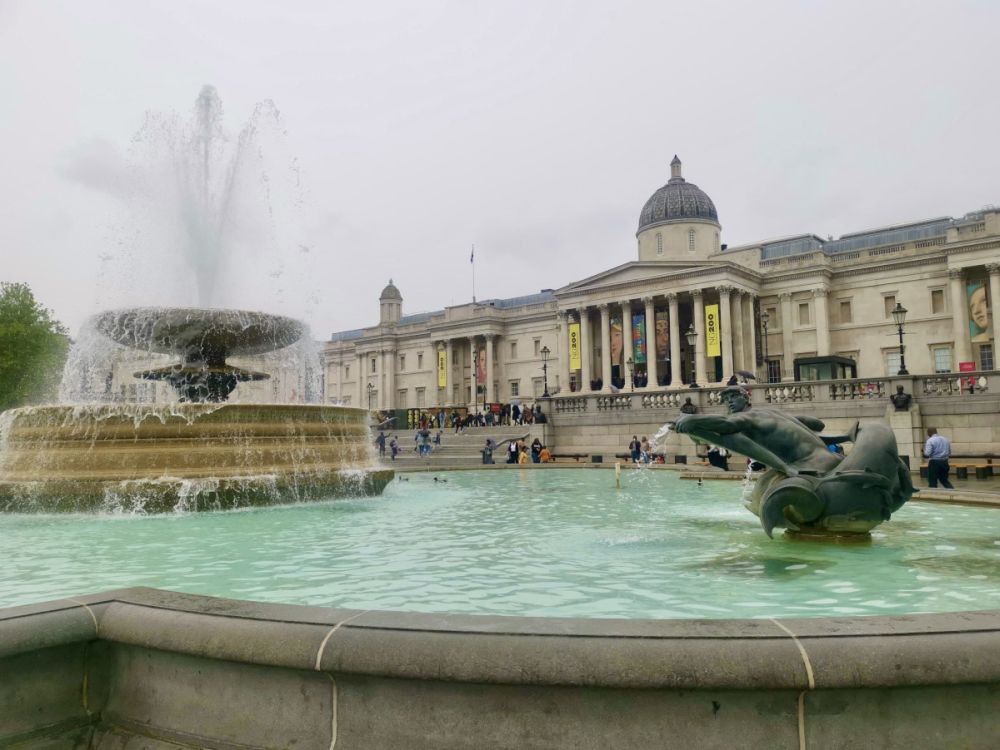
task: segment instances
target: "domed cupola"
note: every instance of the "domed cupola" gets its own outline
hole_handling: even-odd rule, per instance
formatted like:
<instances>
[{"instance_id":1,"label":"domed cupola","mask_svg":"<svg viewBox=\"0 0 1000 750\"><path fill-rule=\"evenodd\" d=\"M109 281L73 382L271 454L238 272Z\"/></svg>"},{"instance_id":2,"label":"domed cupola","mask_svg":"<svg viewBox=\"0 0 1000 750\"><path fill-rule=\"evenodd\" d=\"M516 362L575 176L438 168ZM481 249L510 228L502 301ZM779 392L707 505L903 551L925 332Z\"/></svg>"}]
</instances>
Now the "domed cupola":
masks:
<instances>
[{"instance_id":1,"label":"domed cupola","mask_svg":"<svg viewBox=\"0 0 1000 750\"><path fill-rule=\"evenodd\" d=\"M390 279L388 284L382 291L379 299L380 305L380 325L392 325L398 322L401 317L402 297L400 292Z\"/></svg>"},{"instance_id":2,"label":"domed cupola","mask_svg":"<svg viewBox=\"0 0 1000 750\"><path fill-rule=\"evenodd\" d=\"M676 260L693 256L704 257L719 250L719 225L716 207L710 197L696 185L686 181L682 175L682 164L676 154L670 164L671 176L666 184L654 192L642 208L637 233L640 260Z\"/></svg>"}]
</instances>

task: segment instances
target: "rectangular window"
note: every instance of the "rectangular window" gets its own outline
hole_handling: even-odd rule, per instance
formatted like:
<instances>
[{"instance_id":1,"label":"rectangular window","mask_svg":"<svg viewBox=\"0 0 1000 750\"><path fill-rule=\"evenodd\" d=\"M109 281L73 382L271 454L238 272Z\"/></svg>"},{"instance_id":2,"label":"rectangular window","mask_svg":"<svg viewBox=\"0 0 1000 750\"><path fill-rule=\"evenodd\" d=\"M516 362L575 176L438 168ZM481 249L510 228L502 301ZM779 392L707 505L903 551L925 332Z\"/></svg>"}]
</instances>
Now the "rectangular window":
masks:
<instances>
[{"instance_id":1,"label":"rectangular window","mask_svg":"<svg viewBox=\"0 0 1000 750\"><path fill-rule=\"evenodd\" d=\"M417 369L422 371L423 367L423 353L418 353L417 356Z\"/></svg>"},{"instance_id":2,"label":"rectangular window","mask_svg":"<svg viewBox=\"0 0 1000 750\"><path fill-rule=\"evenodd\" d=\"M841 300L839 304L839 317L841 323L852 323L852 308L850 300Z\"/></svg>"},{"instance_id":3,"label":"rectangular window","mask_svg":"<svg viewBox=\"0 0 1000 750\"><path fill-rule=\"evenodd\" d=\"M370 368L371 373L375 373L376 371L376 358L371 358L370 363L370 364L371 370Z\"/></svg>"},{"instance_id":4,"label":"rectangular window","mask_svg":"<svg viewBox=\"0 0 1000 750\"><path fill-rule=\"evenodd\" d=\"M399 360L399 369L401 372L406 370L406 355L400 355Z\"/></svg>"},{"instance_id":5,"label":"rectangular window","mask_svg":"<svg viewBox=\"0 0 1000 750\"><path fill-rule=\"evenodd\" d=\"M885 319L892 319L892 311L895 307L896 301L895 295L885 295L883 299L884 299L884 315Z\"/></svg>"},{"instance_id":6,"label":"rectangular window","mask_svg":"<svg viewBox=\"0 0 1000 750\"><path fill-rule=\"evenodd\" d=\"M798 321L800 326L807 325L810 323L810 311L808 303L799 303L798 308Z\"/></svg>"},{"instance_id":7,"label":"rectangular window","mask_svg":"<svg viewBox=\"0 0 1000 750\"><path fill-rule=\"evenodd\" d=\"M896 351L889 351L885 352L886 370L886 376L896 376L900 370L901 364L901 357L900 353L897 349Z\"/></svg>"},{"instance_id":8,"label":"rectangular window","mask_svg":"<svg viewBox=\"0 0 1000 750\"><path fill-rule=\"evenodd\" d=\"M394 408L403 409L410 408L407 401L408 393L406 389L400 389L397 393L397 403Z\"/></svg>"},{"instance_id":9,"label":"rectangular window","mask_svg":"<svg viewBox=\"0 0 1000 750\"><path fill-rule=\"evenodd\" d=\"M935 289L931 291L931 313L943 313L945 310L944 289Z\"/></svg>"},{"instance_id":10,"label":"rectangular window","mask_svg":"<svg viewBox=\"0 0 1000 750\"><path fill-rule=\"evenodd\" d=\"M544 387L543 378L536 378L538 377L532 379L532 383L533 395L536 398L541 397L544 391Z\"/></svg>"},{"instance_id":11,"label":"rectangular window","mask_svg":"<svg viewBox=\"0 0 1000 750\"><path fill-rule=\"evenodd\" d=\"M773 329L776 328L780 328L780 320L779 320L776 307L769 307L764 309L768 317L769 328Z\"/></svg>"},{"instance_id":12,"label":"rectangular window","mask_svg":"<svg viewBox=\"0 0 1000 750\"><path fill-rule=\"evenodd\" d=\"M519 380L510 380L509 383L510 389L510 393L511 397L516 397L520 395L519 388Z\"/></svg>"},{"instance_id":13,"label":"rectangular window","mask_svg":"<svg viewBox=\"0 0 1000 750\"><path fill-rule=\"evenodd\" d=\"M513 340L510 344L510 360L517 360L517 342Z\"/></svg>"},{"instance_id":14,"label":"rectangular window","mask_svg":"<svg viewBox=\"0 0 1000 750\"><path fill-rule=\"evenodd\" d=\"M980 370L987 371L995 370L993 350L992 344L981 344L979 348L980 366Z\"/></svg>"},{"instance_id":15,"label":"rectangular window","mask_svg":"<svg viewBox=\"0 0 1000 750\"><path fill-rule=\"evenodd\" d=\"M351 366L347 365L344 368L344 374L345 372L344 379L349 381L350 377L350 367Z\"/></svg>"},{"instance_id":16,"label":"rectangular window","mask_svg":"<svg viewBox=\"0 0 1000 750\"><path fill-rule=\"evenodd\" d=\"M454 366L458 364L458 351L457 349L453 349L452 354L452 365Z\"/></svg>"},{"instance_id":17,"label":"rectangular window","mask_svg":"<svg viewBox=\"0 0 1000 750\"><path fill-rule=\"evenodd\" d=\"M935 347L933 351L934 369L936 373L949 373L952 369L952 356L950 347Z\"/></svg>"},{"instance_id":18,"label":"rectangular window","mask_svg":"<svg viewBox=\"0 0 1000 750\"><path fill-rule=\"evenodd\" d=\"M535 357L541 356L540 355L541 343L540 339L534 339L533 344L533 352Z\"/></svg>"},{"instance_id":19,"label":"rectangular window","mask_svg":"<svg viewBox=\"0 0 1000 750\"><path fill-rule=\"evenodd\" d=\"M416 408L424 408L426 405L426 388L416 388Z\"/></svg>"},{"instance_id":20,"label":"rectangular window","mask_svg":"<svg viewBox=\"0 0 1000 750\"><path fill-rule=\"evenodd\" d=\"M766 364L767 372L767 382L774 383L780 382L781 378L781 364L780 360L775 360L767 360Z\"/></svg>"}]
</instances>

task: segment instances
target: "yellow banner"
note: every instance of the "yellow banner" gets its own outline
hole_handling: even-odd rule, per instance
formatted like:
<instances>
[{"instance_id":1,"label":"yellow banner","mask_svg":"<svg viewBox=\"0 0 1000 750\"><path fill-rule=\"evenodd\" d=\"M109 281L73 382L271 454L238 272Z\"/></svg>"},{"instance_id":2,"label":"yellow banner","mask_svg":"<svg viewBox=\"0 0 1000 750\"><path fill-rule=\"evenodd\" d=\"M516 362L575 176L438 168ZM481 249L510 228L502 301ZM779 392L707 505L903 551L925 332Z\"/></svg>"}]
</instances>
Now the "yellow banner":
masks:
<instances>
[{"instance_id":1,"label":"yellow banner","mask_svg":"<svg viewBox=\"0 0 1000 750\"><path fill-rule=\"evenodd\" d=\"M707 347L706 356L713 357L717 357L721 356L720 332L719 323L719 305L705 305L705 319L706 341Z\"/></svg>"},{"instance_id":2,"label":"yellow banner","mask_svg":"<svg viewBox=\"0 0 1000 750\"><path fill-rule=\"evenodd\" d=\"M571 323L569 326L569 345L570 371L579 370L582 368L581 348L580 337L580 323Z\"/></svg>"},{"instance_id":3,"label":"yellow banner","mask_svg":"<svg viewBox=\"0 0 1000 750\"><path fill-rule=\"evenodd\" d=\"M447 351L442 349L438 351L438 387L442 388L446 388L448 384L447 381Z\"/></svg>"}]
</instances>

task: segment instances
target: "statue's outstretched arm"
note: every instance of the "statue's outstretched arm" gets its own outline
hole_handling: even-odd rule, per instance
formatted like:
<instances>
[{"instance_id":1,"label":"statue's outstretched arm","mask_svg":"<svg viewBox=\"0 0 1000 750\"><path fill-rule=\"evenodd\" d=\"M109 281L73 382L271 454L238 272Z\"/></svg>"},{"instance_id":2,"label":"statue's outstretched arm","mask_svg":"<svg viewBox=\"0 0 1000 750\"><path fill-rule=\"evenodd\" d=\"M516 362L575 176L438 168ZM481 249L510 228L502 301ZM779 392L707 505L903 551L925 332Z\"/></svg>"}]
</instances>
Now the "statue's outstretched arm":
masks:
<instances>
[{"instance_id":1,"label":"statue's outstretched arm","mask_svg":"<svg viewBox=\"0 0 1000 750\"><path fill-rule=\"evenodd\" d=\"M797 416L796 419L802 424L811 430L818 433L825 429L825 423L817 418L809 416Z\"/></svg>"}]
</instances>

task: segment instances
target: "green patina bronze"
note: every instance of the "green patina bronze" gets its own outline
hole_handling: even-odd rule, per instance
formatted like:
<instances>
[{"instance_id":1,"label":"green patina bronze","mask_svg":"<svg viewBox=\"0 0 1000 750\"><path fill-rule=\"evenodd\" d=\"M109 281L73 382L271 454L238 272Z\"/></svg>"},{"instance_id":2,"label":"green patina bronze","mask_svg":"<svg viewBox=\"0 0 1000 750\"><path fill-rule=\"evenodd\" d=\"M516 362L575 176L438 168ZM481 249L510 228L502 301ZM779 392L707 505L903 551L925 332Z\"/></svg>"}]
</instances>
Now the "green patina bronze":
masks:
<instances>
[{"instance_id":1,"label":"green patina bronze","mask_svg":"<svg viewBox=\"0 0 1000 750\"><path fill-rule=\"evenodd\" d=\"M822 436L823 421L810 417L794 417L771 409L752 409L747 389L738 386L725 389L721 398L730 411L726 416L682 415L673 428L697 441L722 446L762 464L768 469L758 481L747 507L759 517L766 533L771 536L774 528L781 527L802 535L867 535L871 529L892 516L915 492L908 469L899 456L894 434L887 425L880 423L857 425L846 436ZM845 455L830 452L829 445L851 442L854 447Z\"/></svg>"}]
</instances>

